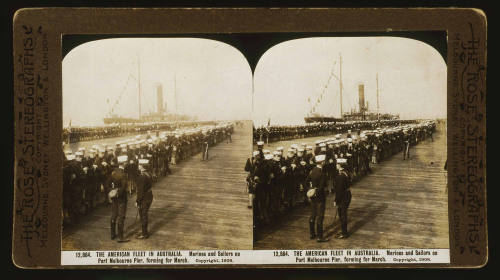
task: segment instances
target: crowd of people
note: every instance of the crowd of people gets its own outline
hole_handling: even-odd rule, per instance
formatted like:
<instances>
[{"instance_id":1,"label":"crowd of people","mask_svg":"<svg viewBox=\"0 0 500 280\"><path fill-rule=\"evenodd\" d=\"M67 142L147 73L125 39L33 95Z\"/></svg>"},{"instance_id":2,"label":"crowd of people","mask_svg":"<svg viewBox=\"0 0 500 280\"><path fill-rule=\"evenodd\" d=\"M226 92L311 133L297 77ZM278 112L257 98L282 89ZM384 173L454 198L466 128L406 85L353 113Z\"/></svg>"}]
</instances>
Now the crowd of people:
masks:
<instances>
[{"instance_id":1,"label":"crowd of people","mask_svg":"<svg viewBox=\"0 0 500 280\"><path fill-rule=\"evenodd\" d=\"M376 121L359 121L337 122L321 122L296 125L272 125L262 126L255 128L254 126L253 137L254 144L260 141L268 143L293 139L329 135L347 132L349 130L355 131L356 130L373 130L381 127L394 126L408 124L413 124L417 122L416 120L380 120Z\"/></svg>"},{"instance_id":2,"label":"crowd of people","mask_svg":"<svg viewBox=\"0 0 500 280\"><path fill-rule=\"evenodd\" d=\"M350 200L350 192L346 192L352 182L371 172L370 164L380 163L391 156L402 151L404 160L409 159L410 153L410 147L428 138L432 140L436 127L435 121L389 121L391 122L355 123L337 128L329 124L319 124L296 126L291 130L292 134L287 134L285 128L274 131L282 131L272 135L271 139L285 140L285 139L320 136L329 131L341 132L345 131L347 135L337 134L333 137L315 141L314 146L303 143L292 144L288 149L278 146L274 152L264 148L264 141L257 140L257 149L247 161L245 169L248 173L247 181L249 197L249 208L253 208L254 214L254 225L257 237L259 228L275 222L288 211L300 205L306 205L314 202L308 195L309 190L314 189L326 196L330 193L336 193L336 204L344 206L338 208L339 214L342 224L342 232L339 236L343 238L347 236L347 210ZM324 213L324 205L314 203L310 222L311 238L318 237L318 241L323 241L321 206ZM317 180L318 176L322 177L325 181ZM313 228L316 220L317 228ZM310 127L316 129L311 132Z\"/></svg>"},{"instance_id":3,"label":"crowd of people","mask_svg":"<svg viewBox=\"0 0 500 280\"><path fill-rule=\"evenodd\" d=\"M151 175L151 179L153 183L161 177L166 176L171 173L170 165L175 165L192 156L201 152L201 160L208 160L208 148L224 141L230 142L235 123L228 122L215 125L165 131L157 130L109 145L102 146L94 145L89 150L82 147L75 151L71 151L68 147L64 147L63 164L63 225L76 224L81 217L87 214L100 205L111 204L110 193L119 180L113 180L112 174L122 166L126 192L130 197L137 190L142 169Z\"/></svg>"},{"instance_id":4,"label":"crowd of people","mask_svg":"<svg viewBox=\"0 0 500 280\"><path fill-rule=\"evenodd\" d=\"M125 136L132 134L137 134L144 133L148 131L171 131L179 128L188 127L195 125L212 125L216 123L209 121L202 122L196 121L186 121L182 122L159 122L137 123L132 123L112 124L101 126L72 126L63 128L63 140L67 143L72 143L116 137Z\"/></svg>"}]
</instances>

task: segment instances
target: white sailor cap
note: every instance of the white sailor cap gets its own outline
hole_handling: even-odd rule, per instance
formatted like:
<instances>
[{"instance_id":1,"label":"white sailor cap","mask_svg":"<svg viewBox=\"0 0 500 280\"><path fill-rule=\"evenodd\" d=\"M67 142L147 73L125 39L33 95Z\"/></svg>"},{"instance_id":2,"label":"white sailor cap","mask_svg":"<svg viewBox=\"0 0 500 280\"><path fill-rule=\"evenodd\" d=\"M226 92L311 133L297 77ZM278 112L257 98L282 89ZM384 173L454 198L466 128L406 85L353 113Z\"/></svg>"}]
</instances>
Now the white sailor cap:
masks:
<instances>
[{"instance_id":1,"label":"white sailor cap","mask_svg":"<svg viewBox=\"0 0 500 280\"><path fill-rule=\"evenodd\" d=\"M149 160L147 159L139 159L138 163L140 164L138 165L145 165L149 164Z\"/></svg>"},{"instance_id":2,"label":"white sailor cap","mask_svg":"<svg viewBox=\"0 0 500 280\"><path fill-rule=\"evenodd\" d=\"M270 154L265 154L264 157L266 160L270 160L274 157Z\"/></svg>"},{"instance_id":3,"label":"white sailor cap","mask_svg":"<svg viewBox=\"0 0 500 280\"><path fill-rule=\"evenodd\" d=\"M266 154L270 154L271 153L270 150L266 149L262 151L264 152L262 153Z\"/></svg>"},{"instance_id":4,"label":"white sailor cap","mask_svg":"<svg viewBox=\"0 0 500 280\"><path fill-rule=\"evenodd\" d=\"M255 156L257 156L259 153L259 151L253 151L252 155Z\"/></svg>"},{"instance_id":5,"label":"white sailor cap","mask_svg":"<svg viewBox=\"0 0 500 280\"><path fill-rule=\"evenodd\" d=\"M347 159L343 158L338 158L337 161L338 164L346 164L347 163Z\"/></svg>"},{"instance_id":6,"label":"white sailor cap","mask_svg":"<svg viewBox=\"0 0 500 280\"><path fill-rule=\"evenodd\" d=\"M306 148L306 150L312 150L313 147L309 145L307 145Z\"/></svg>"},{"instance_id":7,"label":"white sailor cap","mask_svg":"<svg viewBox=\"0 0 500 280\"><path fill-rule=\"evenodd\" d=\"M315 143L317 145L318 145L323 141L321 140L316 140Z\"/></svg>"},{"instance_id":8,"label":"white sailor cap","mask_svg":"<svg viewBox=\"0 0 500 280\"><path fill-rule=\"evenodd\" d=\"M119 156L117 157L118 163L125 163L127 161L128 157L129 156L123 155L121 156Z\"/></svg>"},{"instance_id":9,"label":"white sailor cap","mask_svg":"<svg viewBox=\"0 0 500 280\"><path fill-rule=\"evenodd\" d=\"M257 144L259 146L263 146L264 144L264 142L262 141L258 141Z\"/></svg>"},{"instance_id":10,"label":"white sailor cap","mask_svg":"<svg viewBox=\"0 0 500 280\"><path fill-rule=\"evenodd\" d=\"M289 148L288 151L290 153L295 153L295 149L291 148Z\"/></svg>"},{"instance_id":11,"label":"white sailor cap","mask_svg":"<svg viewBox=\"0 0 500 280\"><path fill-rule=\"evenodd\" d=\"M75 159L75 155L72 154L68 154L66 157L66 159L70 161Z\"/></svg>"},{"instance_id":12,"label":"white sailor cap","mask_svg":"<svg viewBox=\"0 0 500 280\"><path fill-rule=\"evenodd\" d=\"M298 147L298 145L296 144L291 144L290 148L291 147L293 149L297 149Z\"/></svg>"},{"instance_id":13,"label":"white sailor cap","mask_svg":"<svg viewBox=\"0 0 500 280\"><path fill-rule=\"evenodd\" d=\"M301 147L297 149L297 152L304 152L304 148L302 147Z\"/></svg>"},{"instance_id":14,"label":"white sailor cap","mask_svg":"<svg viewBox=\"0 0 500 280\"><path fill-rule=\"evenodd\" d=\"M324 155L319 155L315 156L315 161L318 162L323 162L325 160L326 156Z\"/></svg>"},{"instance_id":15,"label":"white sailor cap","mask_svg":"<svg viewBox=\"0 0 500 280\"><path fill-rule=\"evenodd\" d=\"M336 140L337 139L340 139L342 135L340 134L339 134L335 135Z\"/></svg>"},{"instance_id":16,"label":"white sailor cap","mask_svg":"<svg viewBox=\"0 0 500 280\"><path fill-rule=\"evenodd\" d=\"M353 139L352 141L352 138L347 138L347 142L350 143L352 143Z\"/></svg>"},{"instance_id":17,"label":"white sailor cap","mask_svg":"<svg viewBox=\"0 0 500 280\"><path fill-rule=\"evenodd\" d=\"M87 150L83 147L81 147L77 150L80 151L84 151Z\"/></svg>"},{"instance_id":18,"label":"white sailor cap","mask_svg":"<svg viewBox=\"0 0 500 280\"><path fill-rule=\"evenodd\" d=\"M83 156L83 153L80 151L79 151L75 153L75 156Z\"/></svg>"},{"instance_id":19,"label":"white sailor cap","mask_svg":"<svg viewBox=\"0 0 500 280\"><path fill-rule=\"evenodd\" d=\"M282 154L278 151L274 151L273 154L274 156L278 156Z\"/></svg>"},{"instance_id":20,"label":"white sailor cap","mask_svg":"<svg viewBox=\"0 0 500 280\"><path fill-rule=\"evenodd\" d=\"M319 147L326 147L326 144L325 143L321 143L320 142Z\"/></svg>"},{"instance_id":21,"label":"white sailor cap","mask_svg":"<svg viewBox=\"0 0 500 280\"><path fill-rule=\"evenodd\" d=\"M104 161L100 163L104 166L107 166L108 165L107 162Z\"/></svg>"}]
</instances>

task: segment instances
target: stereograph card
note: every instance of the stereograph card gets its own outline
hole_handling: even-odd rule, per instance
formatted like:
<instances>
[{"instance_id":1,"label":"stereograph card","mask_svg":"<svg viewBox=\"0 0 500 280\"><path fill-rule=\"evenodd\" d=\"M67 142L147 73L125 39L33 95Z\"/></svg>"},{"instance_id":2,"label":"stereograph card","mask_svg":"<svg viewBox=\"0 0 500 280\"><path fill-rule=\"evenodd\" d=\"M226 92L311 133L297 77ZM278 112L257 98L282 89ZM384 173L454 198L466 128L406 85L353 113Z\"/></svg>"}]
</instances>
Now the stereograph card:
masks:
<instances>
[{"instance_id":1,"label":"stereograph card","mask_svg":"<svg viewBox=\"0 0 500 280\"><path fill-rule=\"evenodd\" d=\"M21 268L116 268L292 267L309 268L366 267L434 267L471 268L484 266L488 259L486 208L486 15L479 9L448 8L374 9L295 8L31 8L18 10L13 19L15 157L14 161L13 262Z\"/></svg>"}]
</instances>

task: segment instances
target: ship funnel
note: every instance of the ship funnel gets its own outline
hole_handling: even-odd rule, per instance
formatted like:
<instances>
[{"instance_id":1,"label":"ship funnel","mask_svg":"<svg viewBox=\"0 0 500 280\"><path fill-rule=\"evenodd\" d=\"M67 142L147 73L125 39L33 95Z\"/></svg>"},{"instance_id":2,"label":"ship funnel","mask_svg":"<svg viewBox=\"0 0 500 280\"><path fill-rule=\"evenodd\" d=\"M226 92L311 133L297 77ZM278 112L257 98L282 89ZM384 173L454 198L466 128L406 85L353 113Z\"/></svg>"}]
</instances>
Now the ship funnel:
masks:
<instances>
[{"instance_id":1,"label":"ship funnel","mask_svg":"<svg viewBox=\"0 0 500 280\"><path fill-rule=\"evenodd\" d=\"M365 105L364 88L364 84L360 84L358 87L359 93L359 112L364 112L365 110Z\"/></svg>"},{"instance_id":2,"label":"ship funnel","mask_svg":"<svg viewBox=\"0 0 500 280\"><path fill-rule=\"evenodd\" d=\"M161 84L157 86L157 112L158 114L162 114L164 112L163 101L162 85Z\"/></svg>"}]
</instances>

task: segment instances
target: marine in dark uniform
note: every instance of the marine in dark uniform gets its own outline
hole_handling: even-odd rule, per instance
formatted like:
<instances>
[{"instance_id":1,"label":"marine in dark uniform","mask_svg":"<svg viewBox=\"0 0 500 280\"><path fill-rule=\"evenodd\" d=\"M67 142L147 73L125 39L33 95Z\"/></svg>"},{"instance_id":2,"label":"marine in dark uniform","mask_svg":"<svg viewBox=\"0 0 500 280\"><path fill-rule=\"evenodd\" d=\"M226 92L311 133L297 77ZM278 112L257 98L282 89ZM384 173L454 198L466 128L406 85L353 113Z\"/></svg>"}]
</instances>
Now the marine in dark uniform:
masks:
<instances>
[{"instance_id":1,"label":"marine in dark uniform","mask_svg":"<svg viewBox=\"0 0 500 280\"><path fill-rule=\"evenodd\" d=\"M327 181L327 177L322 167L325 159L325 155L319 155L315 157L316 165L311 171L308 176L306 180L307 184L309 188L308 192L308 196L311 201L311 213L309 221L310 239L317 238L317 242L325 242L329 240L323 237L323 224L326 200Z\"/></svg>"},{"instance_id":2,"label":"marine in dark uniform","mask_svg":"<svg viewBox=\"0 0 500 280\"><path fill-rule=\"evenodd\" d=\"M148 212L152 203L153 199L152 186L152 177L150 173L146 171L144 165L148 165L149 161L145 159L139 160L139 169L140 173L137 178L137 188L136 205L138 209L139 214L141 223L141 233L137 237L137 239L146 239L149 237L148 226Z\"/></svg>"},{"instance_id":3,"label":"marine in dark uniform","mask_svg":"<svg viewBox=\"0 0 500 280\"><path fill-rule=\"evenodd\" d=\"M341 223L341 233L335 237L341 239L348 237L347 224L347 210L351 201L351 194L350 189L351 181L350 177L345 169L347 162L345 159L337 159L337 168L339 171L338 175L336 176L334 192L335 192L335 204L338 205L338 213Z\"/></svg>"},{"instance_id":4,"label":"marine in dark uniform","mask_svg":"<svg viewBox=\"0 0 500 280\"><path fill-rule=\"evenodd\" d=\"M111 226L111 239L118 237L117 242L125 242L129 241L124 238L124 224L127 207L127 189L126 191L127 183L126 174L124 170L124 165L127 160L127 156L120 156L117 160L119 166L112 172L110 177L108 183L110 190L108 196L112 203Z\"/></svg>"}]
</instances>

